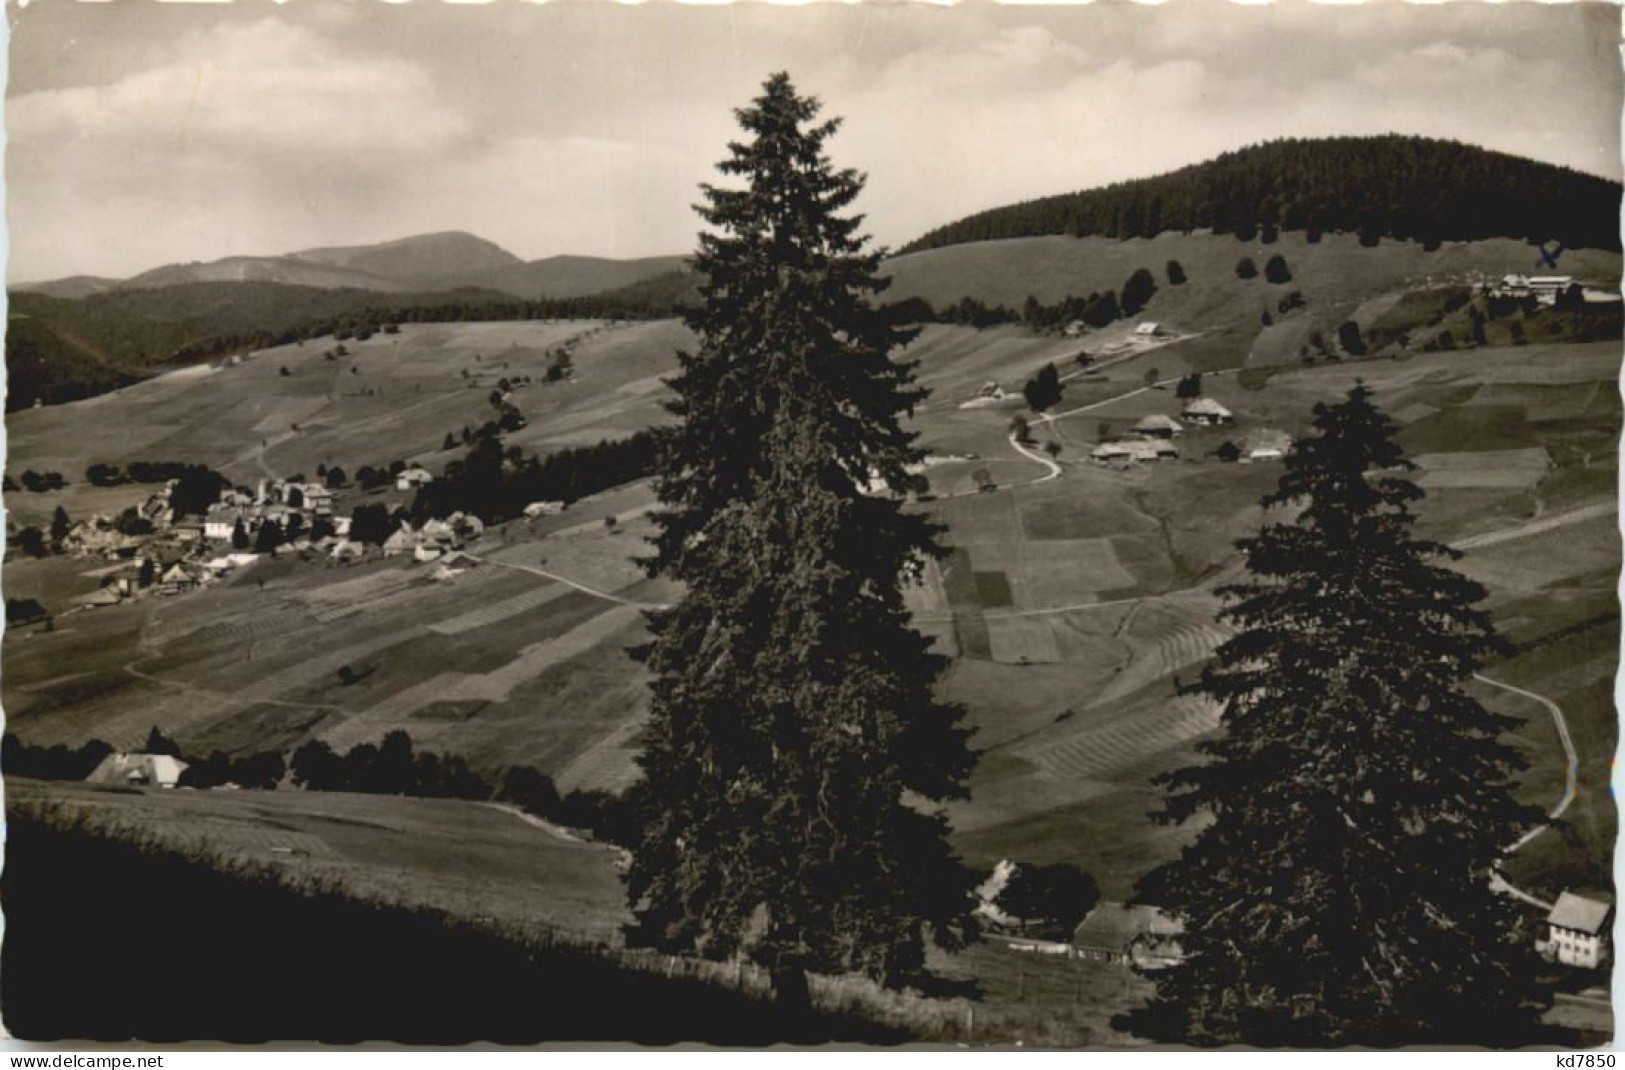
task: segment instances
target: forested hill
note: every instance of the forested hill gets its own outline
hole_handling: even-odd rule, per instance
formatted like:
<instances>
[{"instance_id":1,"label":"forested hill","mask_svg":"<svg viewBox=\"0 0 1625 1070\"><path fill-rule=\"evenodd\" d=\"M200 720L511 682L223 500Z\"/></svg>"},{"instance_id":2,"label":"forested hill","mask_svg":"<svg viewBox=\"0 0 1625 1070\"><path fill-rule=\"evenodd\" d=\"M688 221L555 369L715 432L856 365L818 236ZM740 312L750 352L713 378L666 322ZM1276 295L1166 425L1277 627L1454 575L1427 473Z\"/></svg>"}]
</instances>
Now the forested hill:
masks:
<instances>
[{"instance_id":1,"label":"forested hill","mask_svg":"<svg viewBox=\"0 0 1625 1070\"><path fill-rule=\"evenodd\" d=\"M1620 183L1564 168L1451 141L1392 135L1387 136L1281 140L1248 147L1162 175L991 209L935 229L900 250L904 253L977 241L1057 234L1119 238L1150 237L1165 230L1188 232L1205 228L1249 239L1260 229L1358 232L1369 243L1386 236L1436 242L1504 237L1558 242L1567 247L1619 250Z\"/></svg>"},{"instance_id":2,"label":"forested hill","mask_svg":"<svg viewBox=\"0 0 1625 1070\"><path fill-rule=\"evenodd\" d=\"M686 272L673 271L589 296L527 300L497 290L472 288L422 293L383 293L358 289L331 289L270 282L195 282L172 286L115 290L75 299L12 291L6 340L7 412L38 401L54 404L105 392L159 371L222 356L329 335L339 338L364 337L391 324L557 318L655 319L673 316L694 294L695 279Z\"/></svg>"}]
</instances>

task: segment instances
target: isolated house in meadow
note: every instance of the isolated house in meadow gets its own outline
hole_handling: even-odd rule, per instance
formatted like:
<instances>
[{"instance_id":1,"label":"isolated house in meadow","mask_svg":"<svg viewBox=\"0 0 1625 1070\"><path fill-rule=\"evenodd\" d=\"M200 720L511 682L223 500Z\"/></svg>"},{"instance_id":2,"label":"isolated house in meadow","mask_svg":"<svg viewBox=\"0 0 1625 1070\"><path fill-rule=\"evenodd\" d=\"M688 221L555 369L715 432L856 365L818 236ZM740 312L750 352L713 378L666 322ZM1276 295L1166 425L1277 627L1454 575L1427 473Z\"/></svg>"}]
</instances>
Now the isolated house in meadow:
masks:
<instances>
[{"instance_id":1,"label":"isolated house in meadow","mask_svg":"<svg viewBox=\"0 0 1625 1070\"><path fill-rule=\"evenodd\" d=\"M396 476L395 484L397 490L402 491L412 490L432 482L434 478L432 474L423 468L414 466L405 469Z\"/></svg>"},{"instance_id":2,"label":"isolated house in meadow","mask_svg":"<svg viewBox=\"0 0 1625 1070\"><path fill-rule=\"evenodd\" d=\"M1072 942L1075 953L1079 959L1115 964L1132 964L1147 968L1159 968L1177 963L1183 955L1177 940L1183 931L1182 925L1153 906L1103 902L1097 904L1074 931Z\"/></svg>"},{"instance_id":3,"label":"isolated house in meadow","mask_svg":"<svg viewBox=\"0 0 1625 1070\"><path fill-rule=\"evenodd\" d=\"M187 764L172 756L141 753L113 753L104 758L86 780L87 783L126 786L174 788Z\"/></svg>"},{"instance_id":4,"label":"isolated house in meadow","mask_svg":"<svg viewBox=\"0 0 1625 1070\"><path fill-rule=\"evenodd\" d=\"M1608 958L1610 921L1612 912L1612 903L1563 891L1547 917L1548 932L1546 940L1536 942L1537 950L1565 965L1593 969L1603 965Z\"/></svg>"},{"instance_id":5,"label":"isolated house in meadow","mask_svg":"<svg viewBox=\"0 0 1625 1070\"><path fill-rule=\"evenodd\" d=\"M1283 431L1262 430L1248 437L1244 446L1243 461L1279 460L1283 458L1291 447L1292 443L1291 437Z\"/></svg>"},{"instance_id":6,"label":"isolated house in meadow","mask_svg":"<svg viewBox=\"0 0 1625 1070\"><path fill-rule=\"evenodd\" d=\"M558 515L564 511L565 507L563 502L543 500L531 503L525 507L524 514L529 519Z\"/></svg>"},{"instance_id":7,"label":"isolated house in meadow","mask_svg":"<svg viewBox=\"0 0 1625 1070\"><path fill-rule=\"evenodd\" d=\"M1182 434L1183 428L1175 419L1162 414L1153 414L1140 419L1132 428L1133 432L1146 437L1168 439Z\"/></svg>"},{"instance_id":8,"label":"isolated house in meadow","mask_svg":"<svg viewBox=\"0 0 1625 1070\"><path fill-rule=\"evenodd\" d=\"M1094 448L1090 455L1091 459L1098 464L1106 465L1117 464L1127 464L1134 458L1124 443L1105 443Z\"/></svg>"},{"instance_id":9,"label":"isolated house in meadow","mask_svg":"<svg viewBox=\"0 0 1625 1070\"><path fill-rule=\"evenodd\" d=\"M1231 411L1212 398L1198 398L1187 403L1182 410L1182 417L1185 422L1199 426L1217 426L1231 423L1233 419Z\"/></svg>"},{"instance_id":10,"label":"isolated house in meadow","mask_svg":"<svg viewBox=\"0 0 1625 1070\"><path fill-rule=\"evenodd\" d=\"M1160 337L1165 333L1159 323L1154 321L1146 321L1138 324L1134 332L1135 336L1139 338L1151 338Z\"/></svg>"},{"instance_id":11,"label":"isolated house in meadow","mask_svg":"<svg viewBox=\"0 0 1625 1070\"><path fill-rule=\"evenodd\" d=\"M118 605L123 597L115 584L100 588L85 598L82 602L83 607L89 609Z\"/></svg>"}]
</instances>

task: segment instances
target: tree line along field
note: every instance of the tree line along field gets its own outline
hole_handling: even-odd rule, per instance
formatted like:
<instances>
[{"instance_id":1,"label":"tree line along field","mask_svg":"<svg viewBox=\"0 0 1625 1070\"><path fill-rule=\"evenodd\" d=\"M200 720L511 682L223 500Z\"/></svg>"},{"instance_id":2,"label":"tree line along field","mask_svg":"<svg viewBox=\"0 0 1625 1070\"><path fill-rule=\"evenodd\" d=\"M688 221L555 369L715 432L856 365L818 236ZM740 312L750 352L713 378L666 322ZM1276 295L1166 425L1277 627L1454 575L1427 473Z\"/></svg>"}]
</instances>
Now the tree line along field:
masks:
<instances>
[{"instance_id":1,"label":"tree line along field","mask_svg":"<svg viewBox=\"0 0 1625 1070\"><path fill-rule=\"evenodd\" d=\"M1262 427L1298 432L1311 407L1363 378L1403 427L1401 440L1424 469L1423 528L1446 541L1486 539L1463 564L1491 589L1491 609L1520 652L1490 674L1558 701L1581 746L1581 793L1565 833L1543 837L1517 858L1515 875L1540 892L1605 878L1615 816L1607 795L1617 610L1612 591L1620 553L1612 530L1619 422L1617 345L1534 345L1369 361L1253 368L1237 324L1161 288L1146 313L1193 335L1068 379L1054 420L1033 425L1038 440L1058 442L1059 479L1008 444L1008 423L1023 403L958 408L988 378L1015 389L1045 364L1121 339L1131 323L1076 340L1004 328L928 327L907 352L934 393L915 419L925 445L959 461L928 471L951 553L911 595L919 622L954 659L943 688L966 708L983 751L970 801L953 808L958 847L978 866L1006 857L1080 863L1119 899L1146 868L1176 849L1181 833L1150 825L1152 774L1187 760L1215 713L1175 694L1224 634L1214 626L1212 587L1234 574L1233 539L1257 529L1277 466L1221 464L1204 455L1225 439ZM534 763L568 787L622 788L634 776L645 684L624 650L644 638L638 607L673 597L627 561L643 549L651 491L639 483L578 504L562 515L495 528L469 549L484 562L442 584L399 558L340 569L291 557L263 563L210 591L71 615L55 631L9 634L5 644L7 729L41 744L98 738L131 748L157 723L190 750L244 753L321 738L346 747L404 728L421 748L459 754L484 771ZM505 441L539 451L621 436L663 419L659 403L685 329L671 321L641 324L565 323L414 325L349 346L352 356L327 361L322 340L264 352L237 366L149 381L93 400L11 415L13 468L60 469L74 481L62 494L7 493L17 518L109 510L143 489L85 487L85 465L159 456L210 463L237 480L403 458L440 469L444 435L486 417L490 384L507 375L543 376L551 351L574 340L574 379L515 392L529 425ZM1149 412L1177 412L1172 389L1141 389L1152 368L1160 381L1202 370L1205 392L1234 411L1238 426L1183 435L1181 461L1124 472L1095 467L1087 450ZM37 597L53 608L95 587L95 560L7 560L8 597ZM1543 805L1561 792L1561 750L1542 710L1498 692L1485 701L1529 720L1519 735L1533 763L1525 792ZM1235 239L1220 241L1213 263L1232 270ZM1193 290L1203 262L1184 250ZM999 489L978 491L980 468Z\"/></svg>"}]
</instances>

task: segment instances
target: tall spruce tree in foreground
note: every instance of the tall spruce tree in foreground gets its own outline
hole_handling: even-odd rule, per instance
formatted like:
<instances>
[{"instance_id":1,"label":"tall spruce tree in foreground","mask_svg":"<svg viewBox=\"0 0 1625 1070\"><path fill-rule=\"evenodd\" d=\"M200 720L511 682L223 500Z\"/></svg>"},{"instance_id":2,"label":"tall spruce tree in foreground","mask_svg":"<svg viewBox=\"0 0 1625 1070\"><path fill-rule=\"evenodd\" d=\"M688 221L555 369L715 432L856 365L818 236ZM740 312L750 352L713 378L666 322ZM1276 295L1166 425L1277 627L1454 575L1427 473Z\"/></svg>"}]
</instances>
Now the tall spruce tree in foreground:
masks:
<instances>
[{"instance_id":1,"label":"tall spruce tree in foreground","mask_svg":"<svg viewBox=\"0 0 1625 1070\"><path fill-rule=\"evenodd\" d=\"M1200 746L1207 762L1166 775L1166 822L1211 818L1179 858L1145 876L1137 898L1162 907L1185 924L1182 964L1154 973L1156 996L1119 1023L1143 1035L1192 1043L1325 1046L1447 1043L1514 1044L1536 1040L1538 963L1519 919L1525 908L1491 888L1490 877L1507 847L1543 815L1512 797L1519 756L1501 737L1518 722L1486 710L1462 686L1498 646L1477 584L1435 561L1459 557L1450 548L1415 537L1412 506L1424 493L1401 474L1413 468L1394 439L1394 426L1359 385L1340 404L1315 406L1316 430L1290 452L1279 487L1263 504L1302 510L1240 544L1251 579L1222 591L1225 618L1239 626L1195 687L1225 708L1222 736Z\"/></svg>"},{"instance_id":2,"label":"tall spruce tree in foreground","mask_svg":"<svg viewBox=\"0 0 1625 1070\"><path fill-rule=\"evenodd\" d=\"M651 718L634 795L642 831L628 875L634 942L719 959L742 956L769 967L782 999L804 999L807 972L860 972L893 985L920 974L927 939L955 949L969 936L972 878L947 847L947 822L933 803L963 796L972 760L960 712L933 697L943 662L912 627L900 593L904 577L938 549L934 524L902 508L902 496L925 487L907 468L923 457L899 419L923 398L909 365L889 357L912 333L896 329L869 301L884 286L855 216L842 216L862 188L860 175L832 167L823 149L838 122L813 123L819 108L779 73L737 118L748 135L719 167L743 188L706 187L697 268L704 305L688 317L701 345L681 358L671 410L681 421L663 440L653 572L681 581L686 591L674 607L649 614L653 642L641 653L653 673ZM863 493L873 475L889 492Z\"/></svg>"}]
</instances>

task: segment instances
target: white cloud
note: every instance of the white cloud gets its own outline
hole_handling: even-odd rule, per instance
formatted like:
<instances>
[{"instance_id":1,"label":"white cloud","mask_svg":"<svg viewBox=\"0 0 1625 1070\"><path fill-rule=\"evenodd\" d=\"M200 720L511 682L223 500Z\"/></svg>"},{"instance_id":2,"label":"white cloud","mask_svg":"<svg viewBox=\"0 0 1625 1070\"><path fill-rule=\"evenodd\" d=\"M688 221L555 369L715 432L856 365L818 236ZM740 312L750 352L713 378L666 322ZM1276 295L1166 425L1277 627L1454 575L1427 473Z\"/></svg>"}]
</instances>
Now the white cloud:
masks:
<instances>
[{"instance_id":1,"label":"white cloud","mask_svg":"<svg viewBox=\"0 0 1625 1070\"><path fill-rule=\"evenodd\" d=\"M347 55L317 32L273 17L251 23L222 25L189 34L175 44L171 60L107 85L50 89L19 95L8 102L8 134L21 151L31 152L78 139L92 139L107 145L166 146L181 152L195 146L249 157L301 152L322 154L381 151L423 153L446 147L465 132L461 120L438 104L433 86L419 69L399 58Z\"/></svg>"},{"instance_id":2,"label":"white cloud","mask_svg":"<svg viewBox=\"0 0 1625 1070\"><path fill-rule=\"evenodd\" d=\"M925 8L920 5L624 9L614 5L493 6L483 9L288 5L271 15L197 9L180 19L173 5L34 5L18 18L7 166L14 277L134 272L159 263L373 240L446 227L473 230L529 258L563 251L628 256L689 250L699 223L690 209L736 131L731 116L771 70L786 69L847 123L830 147L835 163L868 171L867 229L892 246L972 210L1166 170L1268 137L1401 131L1456 138L1614 174L1618 172L1618 61L1592 47L1597 20L1518 4L1463 14L1387 4L1332 11L1313 4L1243 8L1193 2L1157 9L1121 4L1062 9ZM127 46L74 44L115 17L134 33Z\"/></svg>"}]
</instances>

